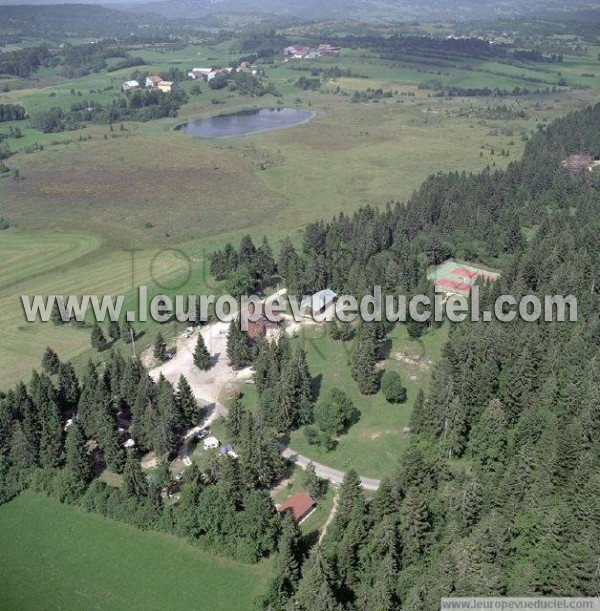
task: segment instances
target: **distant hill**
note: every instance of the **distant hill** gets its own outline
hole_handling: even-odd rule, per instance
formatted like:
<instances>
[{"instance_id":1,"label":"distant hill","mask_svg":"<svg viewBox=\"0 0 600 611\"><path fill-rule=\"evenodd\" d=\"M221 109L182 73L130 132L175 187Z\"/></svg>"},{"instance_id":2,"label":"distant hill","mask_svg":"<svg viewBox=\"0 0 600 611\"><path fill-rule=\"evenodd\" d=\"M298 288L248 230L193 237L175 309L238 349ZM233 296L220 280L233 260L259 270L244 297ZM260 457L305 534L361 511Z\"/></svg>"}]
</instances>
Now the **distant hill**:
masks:
<instances>
[{"instance_id":1,"label":"distant hill","mask_svg":"<svg viewBox=\"0 0 600 611\"><path fill-rule=\"evenodd\" d=\"M138 4L133 5L137 11L143 9L172 18L199 18L216 13L262 13L307 19L413 20L458 20L487 19L497 17L515 17L528 14L540 14L549 10L563 11L566 3L562 0L157 0L142 5ZM589 6L590 2L583 0L571 0L568 4L569 10Z\"/></svg>"},{"instance_id":2,"label":"distant hill","mask_svg":"<svg viewBox=\"0 0 600 611\"><path fill-rule=\"evenodd\" d=\"M155 34L170 34L171 23L162 16L153 15L146 11L141 15L96 5L70 4L53 5L49 3L35 6L24 4L6 6L0 4L0 41L8 41L22 37L32 37L47 40L65 41L70 38L94 38L111 37L124 38L132 35L145 35L149 31ZM151 31L147 26L152 26Z\"/></svg>"}]
</instances>

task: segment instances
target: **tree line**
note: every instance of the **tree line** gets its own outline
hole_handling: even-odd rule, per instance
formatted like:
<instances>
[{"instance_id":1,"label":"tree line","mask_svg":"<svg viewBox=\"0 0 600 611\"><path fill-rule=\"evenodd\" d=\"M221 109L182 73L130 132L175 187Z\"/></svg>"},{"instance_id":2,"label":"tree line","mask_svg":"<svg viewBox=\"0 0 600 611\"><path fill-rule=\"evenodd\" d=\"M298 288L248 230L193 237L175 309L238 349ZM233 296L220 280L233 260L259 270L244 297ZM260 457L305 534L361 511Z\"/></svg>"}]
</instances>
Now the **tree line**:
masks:
<instances>
[{"instance_id":1,"label":"tree line","mask_svg":"<svg viewBox=\"0 0 600 611\"><path fill-rule=\"evenodd\" d=\"M577 294L580 319L574 323L464 323L451 326L449 340L433 373L431 387L417 396L411 423L413 438L394 475L385 480L372 500L366 501L355 473L349 473L340 491L335 520L308 559L288 570L276 560L264 607L273 610L329 611L333 609L434 611L443 596L599 596L600 516L595 503L600 493L600 395L598 389L600 330L598 289L600 248L600 206L595 187L559 173L560 160L577 151L597 155L600 105L562 118L530 139L521 161L511 163L507 170L473 175L447 174L430 177L404 207L389 206L384 212L363 209L350 219L342 215L328 224L316 223L307 230L302 249L289 271L299 284L357 289L381 280L409 292L420 280L409 272L453 255L501 265L504 273L496 283L482 286L484 309L502 294ZM288 543L279 553L288 558L294 547ZM316 256L324 273L313 275Z\"/></svg>"}]
</instances>

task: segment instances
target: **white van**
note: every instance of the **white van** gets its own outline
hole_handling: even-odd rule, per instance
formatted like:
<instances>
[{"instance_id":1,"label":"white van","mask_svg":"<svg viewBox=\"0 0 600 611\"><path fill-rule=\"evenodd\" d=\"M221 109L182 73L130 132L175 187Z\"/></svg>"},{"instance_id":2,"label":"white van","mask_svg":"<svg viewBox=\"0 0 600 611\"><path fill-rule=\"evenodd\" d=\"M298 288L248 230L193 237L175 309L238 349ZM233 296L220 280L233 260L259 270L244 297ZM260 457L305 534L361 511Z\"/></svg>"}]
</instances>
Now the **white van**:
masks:
<instances>
[{"instance_id":1,"label":"white van","mask_svg":"<svg viewBox=\"0 0 600 611\"><path fill-rule=\"evenodd\" d=\"M216 437L212 436L207 438L206 438L203 443L204 450L216 449L220 446L220 442Z\"/></svg>"}]
</instances>

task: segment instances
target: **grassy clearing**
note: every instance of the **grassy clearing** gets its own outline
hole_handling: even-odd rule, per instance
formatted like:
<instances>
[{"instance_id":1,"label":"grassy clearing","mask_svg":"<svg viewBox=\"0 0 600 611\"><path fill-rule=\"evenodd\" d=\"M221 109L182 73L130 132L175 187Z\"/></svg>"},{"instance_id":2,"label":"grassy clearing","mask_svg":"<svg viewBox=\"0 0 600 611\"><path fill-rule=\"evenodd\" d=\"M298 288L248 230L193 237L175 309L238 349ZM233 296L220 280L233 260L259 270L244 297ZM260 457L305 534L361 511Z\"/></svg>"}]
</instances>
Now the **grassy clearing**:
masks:
<instances>
[{"instance_id":1,"label":"grassy clearing","mask_svg":"<svg viewBox=\"0 0 600 611\"><path fill-rule=\"evenodd\" d=\"M51 609L78 610L82 609L141 610L184 608L223 610L251 610L255 597L261 593L270 570L267 565L249 566L211 556L174 537L140 530L60 504L55 500L27 492L0 508L0 588L2 592L2 608L27 610ZM14 537L17 531L20 535L17 542Z\"/></svg>"},{"instance_id":2,"label":"grassy clearing","mask_svg":"<svg viewBox=\"0 0 600 611\"><path fill-rule=\"evenodd\" d=\"M411 435L403 430L409 426L412 409L419 388L427 388L431 366L439 357L439 353L447 335L445 328L427 334L419 341L409 340L405 327L398 327L390 334L388 343L389 357L381 366L386 369L399 372L408 391L408 401L404 404L396 405L388 404L380 392L373 396L362 396L351 377L348 359L353 345L330 341L323 326L308 328L304 338L300 338L307 350L311 371L320 382L320 393L332 387L338 387L347 393L361 413L359 422L350 428L347 434L340 437L337 447L330 452L308 444L301 430L293 433L289 445L300 453L329 466L343 470L354 468L363 476L379 478L393 473Z\"/></svg>"},{"instance_id":3,"label":"grassy clearing","mask_svg":"<svg viewBox=\"0 0 600 611\"><path fill-rule=\"evenodd\" d=\"M10 263L0 268L0 324L4 338L0 350L0 368L3 384L11 384L29 373L32 368L38 366L45 345L53 345L61 358L86 357L90 353L89 331L69 326L26 322L20 299L20 295L85 295L114 295L131 291L132 283L151 283L155 280L165 280L181 273L184 263L173 251L157 254L156 250L146 249L136 253L132 266L132 253L103 244L97 235L78 233L50 232L38 233L22 232L11 229L0 234L0 258Z\"/></svg>"}]
</instances>

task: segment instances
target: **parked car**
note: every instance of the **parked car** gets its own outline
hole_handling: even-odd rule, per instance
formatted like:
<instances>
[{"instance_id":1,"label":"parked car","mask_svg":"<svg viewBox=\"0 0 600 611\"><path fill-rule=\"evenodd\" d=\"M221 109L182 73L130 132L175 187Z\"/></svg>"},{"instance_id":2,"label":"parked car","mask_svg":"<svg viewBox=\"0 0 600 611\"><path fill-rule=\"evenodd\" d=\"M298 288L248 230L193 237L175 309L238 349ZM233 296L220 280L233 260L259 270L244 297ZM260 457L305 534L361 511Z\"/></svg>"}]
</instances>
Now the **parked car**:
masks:
<instances>
[{"instance_id":1,"label":"parked car","mask_svg":"<svg viewBox=\"0 0 600 611\"><path fill-rule=\"evenodd\" d=\"M175 479L178 482L182 480L182 479L185 474L185 470L181 470L176 474Z\"/></svg>"},{"instance_id":2,"label":"parked car","mask_svg":"<svg viewBox=\"0 0 600 611\"><path fill-rule=\"evenodd\" d=\"M220 446L220 442L216 437L212 436L205 439L204 442L203 447L204 445L204 450L216 449Z\"/></svg>"},{"instance_id":3,"label":"parked car","mask_svg":"<svg viewBox=\"0 0 600 611\"><path fill-rule=\"evenodd\" d=\"M207 429L203 429L197 433L196 438L197 440L201 440L208 436L210 432L211 431Z\"/></svg>"}]
</instances>

